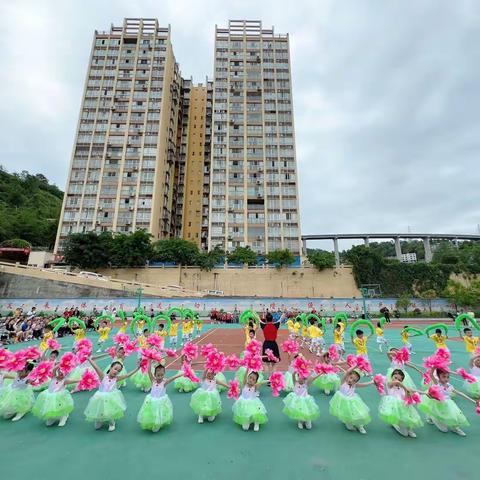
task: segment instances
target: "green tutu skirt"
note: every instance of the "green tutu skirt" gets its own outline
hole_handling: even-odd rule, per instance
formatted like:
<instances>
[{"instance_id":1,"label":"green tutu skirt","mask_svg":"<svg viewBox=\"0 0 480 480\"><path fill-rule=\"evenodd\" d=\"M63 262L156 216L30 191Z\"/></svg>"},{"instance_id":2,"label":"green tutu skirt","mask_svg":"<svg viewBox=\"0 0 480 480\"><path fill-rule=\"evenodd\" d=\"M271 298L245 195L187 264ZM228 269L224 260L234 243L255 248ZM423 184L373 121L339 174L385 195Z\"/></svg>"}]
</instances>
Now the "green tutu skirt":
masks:
<instances>
[{"instance_id":1,"label":"green tutu skirt","mask_svg":"<svg viewBox=\"0 0 480 480\"><path fill-rule=\"evenodd\" d=\"M117 420L123 417L126 410L126 404L122 393L118 389L111 392L101 392L97 391L90 399L84 412L87 421L94 422L104 422Z\"/></svg>"},{"instance_id":2,"label":"green tutu skirt","mask_svg":"<svg viewBox=\"0 0 480 480\"><path fill-rule=\"evenodd\" d=\"M330 392L338 390L340 386L340 377L336 374L325 374L327 375L322 375L318 377L313 381L312 385L317 388L323 391L330 391Z\"/></svg>"},{"instance_id":3,"label":"green tutu skirt","mask_svg":"<svg viewBox=\"0 0 480 480\"><path fill-rule=\"evenodd\" d=\"M222 409L221 401L220 396L218 390L208 391L202 388L198 388L192 395L190 403L190 406L195 413L200 416L210 417L211 416L216 416L221 413Z\"/></svg>"},{"instance_id":4,"label":"green tutu skirt","mask_svg":"<svg viewBox=\"0 0 480 480\"><path fill-rule=\"evenodd\" d=\"M452 399L440 401L434 400L424 395L422 402L419 406L419 410L423 412L426 415L442 423L448 427L451 428L470 425L463 413Z\"/></svg>"},{"instance_id":5,"label":"green tutu skirt","mask_svg":"<svg viewBox=\"0 0 480 480\"><path fill-rule=\"evenodd\" d=\"M47 380L47 381L41 384L34 386L33 389L34 392L42 392L47 389L48 389L50 382L50 380Z\"/></svg>"},{"instance_id":6,"label":"green tutu skirt","mask_svg":"<svg viewBox=\"0 0 480 480\"><path fill-rule=\"evenodd\" d=\"M480 397L480 379L477 380L477 381L473 383L468 383L466 380L464 383L464 389L467 393L467 394L475 399L479 399Z\"/></svg>"},{"instance_id":7,"label":"green tutu skirt","mask_svg":"<svg viewBox=\"0 0 480 480\"><path fill-rule=\"evenodd\" d=\"M405 376L405 377L402 383L403 383L405 387L412 390L416 390L417 388L407 369L403 368L401 369ZM399 369L397 368L390 367L387 371L387 380L391 382L391 377L394 370Z\"/></svg>"},{"instance_id":8,"label":"green tutu skirt","mask_svg":"<svg viewBox=\"0 0 480 480\"><path fill-rule=\"evenodd\" d=\"M8 385L2 389L2 393L0 397L0 416L8 416L18 414L23 414L27 413L31 410L34 403L34 394L31 386L21 389L15 389L10 386L12 385Z\"/></svg>"},{"instance_id":9,"label":"green tutu skirt","mask_svg":"<svg viewBox=\"0 0 480 480\"><path fill-rule=\"evenodd\" d=\"M138 370L131 378L131 382L139 389L145 391L147 391L151 389L152 385L148 372L144 373L140 370Z\"/></svg>"},{"instance_id":10,"label":"green tutu skirt","mask_svg":"<svg viewBox=\"0 0 480 480\"><path fill-rule=\"evenodd\" d=\"M222 372L219 373L215 375L215 380L220 381L226 384L228 384L227 380L225 376ZM221 385L218 385L217 383L217 388L220 393L227 391L227 388Z\"/></svg>"},{"instance_id":11,"label":"green tutu skirt","mask_svg":"<svg viewBox=\"0 0 480 480\"><path fill-rule=\"evenodd\" d=\"M236 371L235 376L235 378L241 383L239 384L243 384L246 370L246 367L242 366ZM257 372L259 373L258 382L260 382L264 381L264 376L262 372Z\"/></svg>"},{"instance_id":12,"label":"green tutu skirt","mask_svg":"<svg viewBox=\"0 0 480 480\"><path fill-rule=\"evenodd\" d=\"M266 423L268 421L267 412L265 407L259 398L247 399L239 398L232 407L233 415L233 421L240 425L244 425L254 423L261 425Z\"/></svg>"},{"instance_id":13,"label":"green tutu skirt","mask_svg":"<svg viewBox=\"0 0 480 480\"><path fill-rule=\"evenodd\" d=\"M350 396L345 395L339 391L337 391L330 401L330 405L329 410L330 414L338 418L341 422L355 426L364 426L370 423L371 419L368 406L363 401L357 394Z\"/></svg>"},{"instance_id":14,"label":"green tutu skirt","mask_svg":"<svg viewBox=\"0 0 480 480\"><path fill-rule=\"evenodd\" d=\"M294 420L306 422L307 421L311 421L317 418L320 413L319 408L314 399L311 395L299 396L293 392L288 394L286 398L283 400L284 404L283 412L289 417Z\"/></svg>"},{"instance_id":15,"label":"green tutu skirt","mask_svg":"<svg viewBox=\"0 0 480 480\"><path fill-rule=\"evenodd\" d=\"M74 403L71 394L66 390L58 392L49 392L47 389L39 394L32 409L32 414L42 420L47 420L58 419L71 413L74 408Z\"/></svg>"},{"instance_id":16,"label":"green tutu skirt","mask_svg":"<svg viewBox=\"0 0 480 480\"><path fill-rule=\"evenodd\" d=\"M169 397L165 395L159 398L154 398L150 394L146 396L137 416L137 420L142 429L155 431L171 424L173 420L173 407Z\"/></svg>"},{"instance_id":17,"label":"green tutu skirt","mask_svg":"<svg viewBox=\"0 0 480 480\"><path fill-rule=\"evenodd\" d=\"M174 387L177 391L182 392L187 392L187 393L197 389L199 387L200 383L195 383L193 382L189 379L183 376L176 379L175 379L174 383Z\"/></svg>"},{"instance_id":18,"label":"green tutu skirt","mask_svg":"<svg viewBox=\"0 0 480 480\"><path fill-rule=\"evenodd\" d=\"M381 397L378 414L381 420L390 425L396 425L412 429L421 427L423 424L421 417L413 405L405 405L404 401L391 395L386 395Z\"/></svg>"},{"instance_id":19,"label":"green tutu skirt","mask_svg":"<svg viewBox=\"0 0 480 480\"><path fill-rule=\"evenodd\" d=\"M294 384L293 377L292 373L288 371L287 370L284 374L284 382L285 386L283 390L287 392L292 392L294 388Z\"/></svg>"},{"instance_id":20,"label":"green tutu skirt","mask_svg":"<svg viewBox=\"0 0 480 480\"><path fill-rule=\"evenodd\" d=\"M117 382L117 388L124 388L127 384L126 378L125 380L124 380ZM122 376L127 374L127 372L124 366L123 365L122 369L118 375L118 376ZM103 371L106 376L109 369L111 364L109 364ZM115 362L118 360L114 360Z\"/></svg>"}]
</instances>

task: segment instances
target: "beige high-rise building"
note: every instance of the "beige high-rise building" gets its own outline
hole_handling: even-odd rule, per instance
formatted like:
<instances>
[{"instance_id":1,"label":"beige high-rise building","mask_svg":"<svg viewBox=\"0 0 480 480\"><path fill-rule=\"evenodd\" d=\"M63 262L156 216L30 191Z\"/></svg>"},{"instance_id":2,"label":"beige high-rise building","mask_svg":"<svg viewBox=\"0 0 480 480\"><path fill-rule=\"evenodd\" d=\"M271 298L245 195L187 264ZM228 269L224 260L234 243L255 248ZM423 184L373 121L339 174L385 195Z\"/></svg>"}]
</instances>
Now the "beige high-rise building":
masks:
<instances>
[{"instance_id":1,"label":"beige high-rise building","mask_svg":"<svg viewBox=\"0 0 480 480\"><path fill-rule=\"evenodd\" d=\"M195 85L191 79L182 78L173 53L169 27L161 28L156 19L125 19L122 26L112 26L108 32L95 31L55 249L61 252L63 240L71 233L94 231L132 232L143 228L153 235L154 240L174 236L193 241L205 250L218 246L228 251L247 245L260 254L287 248L298 256L301 251L292 95L288 35L275 35L273 29L263 29L260 21L230 21L227 28L215 28L214 80Z\"/></svg>"},{"instance_id":2,"label":"beige high-rise building","mask_svg":"<svg viewBox=\"0 0 480 480\"><path fill-rule=\"evenodd\" d=\"M214 89L212 133L212 151L209 217L209 249L219 245L229 252L239 246L251 246L257 253L267 253L273 250L286 248L298 255L301 251L294 127L288 35L276 35L273 29L263 29L260 21L242 21L229 21L228 28L216 28L215 38Z\"/></svg>"},{"instance_id":3,"label":"beige high-rise building","mask_svg":"<svg viewBox=\"0 0 480 480\"><path fill-rule=\"evenodd\" d=\"M180 147L179 143L181 124L180 97L181 79L178 65L173 54L169 27L161 28L155 19L125 19L122 26L112 26L109 32L95 31L75 141L55 249L61 251L62 241L71 232L104 231L130 232L139 229L146 229L157 239L176 234L174 181L179 178L175 174Z\"/></svg>"}]
</instances>

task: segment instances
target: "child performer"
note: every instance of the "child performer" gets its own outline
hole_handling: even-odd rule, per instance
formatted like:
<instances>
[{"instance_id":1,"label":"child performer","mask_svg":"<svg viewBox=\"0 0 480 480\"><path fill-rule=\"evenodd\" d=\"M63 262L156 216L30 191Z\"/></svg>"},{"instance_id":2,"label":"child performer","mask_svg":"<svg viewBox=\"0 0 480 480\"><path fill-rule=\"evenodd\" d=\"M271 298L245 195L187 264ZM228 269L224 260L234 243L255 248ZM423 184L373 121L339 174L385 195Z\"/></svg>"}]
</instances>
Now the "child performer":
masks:
<instances>
[{"instance_id":1,"label":"child performer","mask_svg":"<svg viewBox=\"0 0 480 480\"><path fill-rule=\"evenodd\" d=\"M356 349L357 356L360 356L368 360L368 353L367 342L369 338L369 336L365 336L363 332L363 331L358 329L355 332L356 337L354 339L352 335L351 341L354 345Z\"/></svg>"},{"instance_id":2,"label":"child performer","mask_svg":"<svg viewBox=\"0 0 480 480\"><path fill-rule=\"evenodd\" d=\"M367 434L365 427L371 420L369 413L369 408L355 391L356 387L366 387L372 385L373 381L363 383L359 383L360 377L360 373L353 367L346 371L343 377L341 386L330 401L330 406L329 410L330 414L338 418L343 423L348 430L352 431L356 429L360 434Z\"/></svg>"},{"instance_id":3,"label":"child performer","mask_svg":"<svg viewBox=\"0 0 480 480\"><path fill-rule=\"evenodd\" d=\"M383 353L383 346L387 347L388 346L388 342L384 336L384 332L380 322L378 322L375 331L376 335L376 339L378 347L380 353Z\"/></svg>"},{"instance_id":4,"label":"child performer","mask_svg":"<svg viewBox=\"0 0 480 480\"><path fill-rule=\"evenodd\" d=\"M462 337L464 341L465 345L466 352L470 354L471 356L475 356L476 349L479 344L479 342L480 338L477 336L473 336L473 334L471 328L466 327L468 328L464 328Z\"/></svg>"},{"instance_id":5,"label":"child performer","mask_svg":"<svg viewBox=\"0 0 480 480\"><path fill-rule=\"evenodd\" d=\"M108 430L110 433L116 429L116 420L122 418L127 407L122 393L117 387L118 382L124 381L136 372L140 367L138 366L130 372L124 375L119 375L123 368L123 364L117 360L113 362L105 374L91 358L90 363L99 377L101 383L97 391L90 399L84 412L87 421L94 422L95 429L100 429L106 421L109 425Z\"/></svg>"},{"instance_id":6,"label":"child performer","mask_svg":"<svg viewBox=\"0 0 480 480\"><path fill-rule=\"evenodd\" d=\"M180 376L180 373L165 380L165 368L162 364L158 364L154 369L154 373L152 375L151 366L149 363L148 373L152 387L150 393L146 396L137 416L137 420L143 430L150 430L155 433L165 426L170 425L173 420L173 407L171 401L166 392L166 386Z\"/></svg>"},{"instance_id":7,"label":"child performer","mask_svg":"<svg viewBox=\"0 0 480 480\"><path fill-rule=\"evenodd\" d=\"M204 423L204 417L207 417L209 422L213 422L218 414L220 414L222 410L222 406L219 392L216 385L221 385L228 389L228 385L221 381L215 379L215 375L212 371L206 370L204 372L201 386L192 394L190 405L194 413L198 415L198 423Z\"/></svg>"},{"instance_id":8,"label":"child performer","mask_svg":"<svg viewBox=\"0 0 480 480\"><path fill-rule=\"evenodd\" d=\"M268 420L266 408L258 397L258 389L267 382L259 382L259 374L254 371L250 372L246 371L243 381L243 386L241 394L232 407L233 415L233 421L238 424L241 425L244 431L249 430L251 424L253 424L253 430L257 432L262 424L265 424Z\"/></svg>"},{"instance_id":9,"label":"child performer","mask_svg":"<svg viewBox=\"0 0 480 480\"><path fill-rule=\"evenodd\" d=\"M52 330L52 327L47 325L45 328L45 332L41 341L39 347L42 352L44 352L49 349L48 348L48 341L54 338L54 334Z\"/></svg>"},{"instance_id":10,"label":"child performer","mask_svg":"<svg viewBox=\"0 0 480 480\"><path fill-rule=\"evenodd\" d=\"M404 326L401 332L401 336L402 342L409 352L411 354L415 354L415 351L414 353L412 345L410 342L409 337L408 326Z\"/></svg>"},{"instance_id":11,"label":"child performer","mask_svg":"<svg viewBox=\"0 0 480 480\"><path fill-rule=\"evenodd\" d=\"M440 329L436 329L434 334L429 337L435 344L437 350L440 349L444 349L448 350L448 349L446 342L447 338L448 340L448 335L442 335L442 330Z\"/></svg>"},{"instance_id":12,"label":"child performer","mask_svg":"<svg viewBox=\"0 0 480 480\"><path fill-rule=\"evenodd\" d=\"M10 419L14 422L21 420L32 408L34 401L34 396L33 389L28 378L29 373L33 370L34 366L33 362L27 362L24 368L18 372L13 382L3 388L0 398L0 416L6 419ZM6 376L7 379L12 377Z\"/></svg>"},{"instance_id":13,"label":"child performer","mask_svg":"<svg viewBox=\"0 0 480 480\"><path fill-rule=\"evenodd\" d=\"M245 336L245 347L249 344L251 340L256 338L256 330L257 328L256 323L250 320L245 326L244 328ZM253 335L251 335L251 332L253 332Z\"/></svg>"},{"instance_id":14,"label":"child performer","mask_svg":"<svg viewBox=\"0 0 480 480\"><path fill-rule=\"evenodd\" d=\"M336 391L340 386L340 379L337 373L331 373L329 374L323 374L318 376L313 380L312 384L317 388L324 391L325 395L330 395L331 391ZM320 359L321 363L332 364L329 353L325 352Z\"/></svg>"},{"instance_id":15,"label":"child performer","mask_svg":"<svg viewBox=\"0 0 480 480\"><path fill-rule=\"evenodd\" d=\"M464 386L465 389L470 396L475 399L480 399L480 354L471 359L469 363L470 367L470 374L476 377L476 382L472 383L465 381Z\"/></svg>"},{"instance_id":16,"label":"child performer","mask_svg":"<svg viewBox=\"0 0 480 480\"><path fill-rule=\"evenodd\" d=\"M312 426L312 421L318 417L320 413L319 408L314 399L308 392L308 387L310 380L308 380L294 372L294 387L293 392L289 393L283 401L285 406L283 412L290 418L297 421L297 425L300 430L304 428L310 430Z\"/></svg>"},{"instance_id":17,"label":"child performer","mask_svg":"<svg viewBox=\"0 0 480 480\"><path fill-rule=\"evenodd\" d=\"M46 426L50 426L57 422L59 427L65 426L70 414L74 408L74 404L72 396L66 388L66 385L72 385L76 383L80 380L67 380L63 372L58 367L54 369L54 379L52 379L47 390L45 390L39 394L32 409L32 414L41 420L46 422Z\"/></svg>"},{"instance_id":18,"label":"child performer","mask_svg":"<svg viewBox=\"0 0 480 480\"><path fill-rule=\"evenodd\" d=\"M426 415L427 423L432 423L441 431L445 433L450 430L455 433L461 436L466 436L464 431L459 427L470 425L468 421L461 410L451 398L452 394L456 394L474 403L476 402L468 396L457 390L449 383L450 373L446 370L437 368L435 371L436 375L433 374L434 369L430 369L430 376L434 384L438 385L444 397L444 400L437 400L426 395L418 408Z\"/></svg>"},{"instance_id":19,"label":"child performer","mask_svg":"<svg viewBox=\"0 0 480 480\"><path fill-rule=\"evenodd\" d=\"M125 362L125 350L123 346L119 345L115 351L115 356L112 360L107 368L105 368L104 373L108 373L108 371L115 362L121 363L122 368L118 375L122 376L126 376L127 372L124 366ZM127 383L125 378L117 383L118 388L124 388Z\"/></svg>"},{"instance_id":20,"label":"child performer","mask_svg":"<svg viewBox=\"0 0 480 480\"><path fill-rule=\"evenodd\" d=\"M390 382L387 378L387 388L386 395L382 396L379 406L379 418L386 423L391 425L401 436L415 438L416 435L413 429L423 426L421 418L414 406L405 404L405 396L412 392L404 384L405 375L403 370L395 369L392 374Z\"/></svg>"},{"instance_id":21,"label":"child performer","mask_svg":"<svg viewBox=\"0 0 480 480\"><path fill-rule=\"evenodd\" d=\"M311 352L317 355L320 355L325 345L325 341L323 338L323 331L312 319L310 327L308 327L308 335L310 339L310 352Z\"/></svg>"},{"instance_id":22,"label":"child performer","mask_svg":"<svg viewBox=\"0 0 480 480\"><path fill-rule=\"evenodd\" d=\"M283 390L288 392L292 392L294 388L294 381L293 376L294 370L293 363L295 359L299 356L303 356L300 354L295 354L292 359L291 355L292 354L288 353L289 362L289 366L287 370L284 374L284 380L285 386Z\"/></svg>"},{"instance_id":23,"label":"child performer","mask_svg":"<svg viewBox=\"0 0 480 480\"><path fill-rule=\"evenodd\" d=\"M106 321L101 323L100 327L98 329L99 336L97 344L98 348L97 352L101 352L103 344L108 340L108 337L111 330L111 327L109 327L107 322Z\"/></svg>"},{"instance_id":24,"label":"child performer","mask_svg":"<svg viewBox=\"0 0 480 480\"><path fill-rule=\"evenodd\" d=\"M196 333L196 338L198 338L201 336L203 325L203 321L199 318L197 318L194 323L195 323L196 327L197 335Z\"/></svg>"},{"instance_id":25,"label":"child performer","mask_svg":"<svg viewBox=\"0 0 480 480\"><path fill-rule=\"evenodd\" d=\"M194 382L190 379L184 376L183 375L182 369L180 369L179 374L175 380L174 385L175 389L179 392L183 392L187 393L192 391L198 388L199 384ZM203 362L188 362L183 354L181 360L182 366L185 362L192 366Z\"/></svg>"},{"instance_id":26,"label":"child performer","mask_svg":"<svg viewBox=\"0 0 480 480\"><path fill-rule=\"evenodd\" d=\"M169 345L171 349L175 349L177 345L178 326L179 324L172 321L170 327L168 334L169 332Z\"/></svg>"},{"instance_id":27,"label":"child performer","mask_svg":"<svg viewBox=\"0 0 480 480\"><path fill-rule=\"evenodd\" d=\"M333 334L334 338L334 343L336 347L337 352L339 356L343 356L345 353L344 338L343 334L345 328L343 322L338 322L336 326L335 327Z\"/></svg>"}]
</instances>

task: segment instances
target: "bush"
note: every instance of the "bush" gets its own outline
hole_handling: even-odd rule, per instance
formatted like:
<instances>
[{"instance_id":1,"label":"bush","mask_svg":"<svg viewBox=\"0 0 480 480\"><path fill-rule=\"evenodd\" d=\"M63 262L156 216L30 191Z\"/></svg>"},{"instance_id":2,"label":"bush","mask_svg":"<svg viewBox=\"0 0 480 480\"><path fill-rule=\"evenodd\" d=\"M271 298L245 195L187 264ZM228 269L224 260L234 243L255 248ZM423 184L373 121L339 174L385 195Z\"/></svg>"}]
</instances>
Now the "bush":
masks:
<instances>
[{"instance_id":1,"label":"bush","mask_svg":"<svg viewBox=\"0 0 480 480\"><path fill-rule=\"evenodd\" d=\"M269 264L274 265L277 269L281 269L292 264L295 260L295 257L291 251L287 249L282 250L275 250L267 254L266 258Z\"/></svg>"},{"instance_id":2,"label":"bush","mask_svg":"<svg viewBox=\"0 0 480 480\"><path fill-rule=\"evenodd\" d=\"M327 268L331 268L335 266L335 257L333 253L321 250L308 251L307 256L308 260L313 266L317 268L317 270L321 271Z\"/></svg>"},{"instance_id":3,"label":"bush","mask_svg":"<svg viewBox=\"0 0 480 480\"><path fill-rule=\"evenodd\" d=\"M0 247L21 248L31 248L32 246L28 241L21 239L16 238L14 239L6 240L0 243Z\"/></svg>"}]
</instances>

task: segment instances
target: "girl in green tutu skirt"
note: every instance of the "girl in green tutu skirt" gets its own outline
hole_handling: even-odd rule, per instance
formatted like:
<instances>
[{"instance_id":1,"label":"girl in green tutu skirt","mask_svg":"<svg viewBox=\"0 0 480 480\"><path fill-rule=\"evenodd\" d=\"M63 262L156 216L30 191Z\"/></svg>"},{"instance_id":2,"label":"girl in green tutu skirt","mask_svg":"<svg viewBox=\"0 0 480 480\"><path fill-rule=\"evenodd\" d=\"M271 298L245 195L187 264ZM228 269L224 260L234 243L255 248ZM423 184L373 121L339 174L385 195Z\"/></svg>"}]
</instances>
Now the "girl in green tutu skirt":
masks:
<instances>
[{"instance_id":1,"label":"girl in green tutu skirt","mask_svg":"<svg viewBox=\"0 0 480 480\"><path fill-rule=\"evenodd\" d=\"M66 380L65 376L59 368L54 368L54 379L51 380L47 390L42 391L38 396L32 410L33 415L46 422L46 426L50 426L57 422L59 427L64 427L70 414L74 408L74 404L72 396L65 386L76 384L80 380Z\"/></svg>"},{"instance_id":2,"label":"girl in green tutu skirt","mask_svg":"<svg viewBox=\"0 0 480 480\"><path fill-rule=\"evenodd\" d=\"M259 374L255 371L250 372L246 371L243 380L243 387L241 395L232 407L233 415L233 421L242 426L243 430L247 431L253 423L253 431L259 431L260 425L265 424L268 420L266 408L258 397L259 393L258 391L261 386L268 382L259 382Z\"/></svg>"},{"instance_id":3,"label":"girl in green tutu skirt","mask_svg":"<svg viewBox=\"0 0 480 480\"><path fill-rule=\"evenodd\" d=\"M316 419L320 414L318 406L312 396L308 394L308 387L309 381L293 372L294 384L293 392L289 393L283 401L285 405L283 411L290 418L298 422L298 428L301 429L305 428L310 430L312 426L312 420Z\"/></svg>"},{"instance_id":4,"label":"girl in green tutu skirt","mask_svg":"<svg viewBox=\"0 0 480 480\"><path fill-rule=\"evenodd\" d=\"M217 386L218 384L228 389L228 385L220 380L216 380L214 372L205 369L201 385L192 395L190 405L194 413L198 415L198 423L203 423L205 416L209 422L213 422L218 414L220 414L222 410L222 406L220 396Z\"/></svg>"},{"instance_id":5,"label":"girl in green tutu skirt","mask_svg":"<svg viewBox=\"0 0 480 480\"><path fill-rule=\"evenodd\" d=\"M152 385L150 392L146 397L137 415L137 420L143 430L150 430L155 433L164 427L171 424L173 420L173 407L171 401L166 392L166 386L173 381L182 375L181 373L165 380L165 366L159 363L155 368L152 375L151 366L149 363L148 370L148 374Z\"/></svg>"},{"instance_id":6,"label":"girl in green tutu skirt","mask_svg":"<svg viewBox=\"0 0 480 480\"><path fill-rule=\"evenodd\" d=\"M122 382L135 373L140 367L138 366L130 372L123 375L119 375L123 368L123 364L118 361L114 361L105 374L91 358L90 363L99 377L101 382L97 391L90 399L84 412L87 421L94 422L95 429L100 429L104 423L108 423L110 432L114 431L116 426L116 420L122 418L126 409L126 404L123 395L117 385Z\"/></svg>"},{"instance_id":7,"label":"girl in green tutu skirt","mask_svg":"<svg viewBox=\"0 0 480 480\"><path fill-rule=\"evenodd\" d=\"M6 386L4 386L0 394L0 416L6 419L10 419L15 422L23 418L31 409L34 403L34 395L32 385L27 377L34 367L34 363L27 362L24 368L18 372L12 383ZM6 374L4 378L12 379L12 377Z\"/></svg>"},{"instance_id":8,"label":"girl in green tutu skirt","mask_svg":"<svg viewBox=\"0 0 480 480\"><path fill-rule=\"evenodd\" d=\"M390 425L402 436L415 438L416 435L413 429L424 425L419 414L413 405L406 405L405 400L406 396L413 392L404 384L405 374L402 369L395 369L390 376L391 380L387 377L386 384L386 394L382 396L379 406L379 418L386 423Z\"/></svg>"},{"instance_id":9,"label":"girl in green tutu skirt","mask_svg":"<svg viewBox=\"0 0 480 480\"><path fill-rule=\"evenodd\" d=\"M439 368L430 370L430 376L434 384L438 386L443 397L441 401L429 396L428 394L423 397L422 402L418 407L426 416L427 423L436 425L437 429L445 433L451 431L461 436L467 435L460 427L469 425L468 421L461 410L450 397L455 394L472 402L477 403L473 399L461 392L455 389L449 382L450 375L449 371ZM436 375L432 374L435 370Z\"/></svg>"},{"instance_id":10,"label":"girl in green tutu skirt","mask_svg":"<svg viewBox=\"0 0 480 480\"><path fill-rule=\"evenodd\" d=\"M330 406L329 410L330 414L338 418L343 423L348 430L352 431L356 430L362 434L366 434L365 426L372 421L369 412L369 408L355 391L357 387L366 387L372 385L373 381L363 383L359 383L360 378L360 374L353 366L346 371L339 389L335 394L330 401Z\"/></svg>"}]
</instances>

